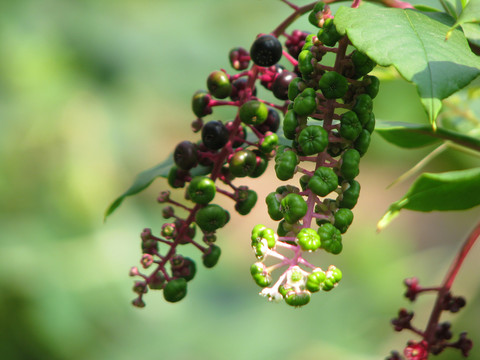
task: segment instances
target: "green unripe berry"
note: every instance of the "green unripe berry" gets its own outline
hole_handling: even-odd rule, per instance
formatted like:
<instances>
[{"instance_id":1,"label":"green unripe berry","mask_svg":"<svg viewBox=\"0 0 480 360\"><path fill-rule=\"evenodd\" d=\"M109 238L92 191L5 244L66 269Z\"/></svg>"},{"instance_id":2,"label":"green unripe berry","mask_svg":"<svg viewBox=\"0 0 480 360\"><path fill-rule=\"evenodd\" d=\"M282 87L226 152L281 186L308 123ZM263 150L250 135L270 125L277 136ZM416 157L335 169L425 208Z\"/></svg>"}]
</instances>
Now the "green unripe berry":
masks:
<instances>
[{"instance_id":1,"label":"green unripe berry","mask_svg":"<svg viewBox=\"0 0 480 360\"><path fill-rule=\"evenodd\" d=\"M354 65L354 78L359 78L369 73L376 65L376 63L363 53L357 50L356 50L352 53L351 58Z\"/></svg>"},{"instance_id":2,"label":"green unripe berry","mask_svg":"<svg viewBox=\"0 0 480 360\"><path fill-rule=\"evenodd\" d=\"M307 251L313 251L317 250L320 246L321 244L320 237L316 231L310 228L303 228L297 235L297 239L298 243L302 249L302 250Z\"/></svg>"},{"instance_id":3,"label":"green unripe berry","mask_svg":"<svg viewBox=\"0 0 480 360\"><path fill-rule=\"evenodd\" d=\"M345 139L353 141L359 136L362 130L362 125L359 120L355 112L349 111L341 115L340 121L341 123L339 132L341 136Z\"/></svg>"},{"instance_id":4,"label":"green unripe berry","mask_svg":"<svg viewBox=\"0 0 480 360\"><path fill-rule=\"evenodd\" d=\"M255 170L257 163L257 157L252 151L248 150L239 150L230 158L229 163L229 167L230 173L236 177L245 177L251 175Z\"/></svg>"},{"instance_id":5,"label":"green unripe berry","mask_svg":"<svg viewBox=\"0 0 480 360\"><path fill-rule=\"evenodd\" d=\"M186 296L187 290L187 283L186 279L182 278L177 278L179 279L174 279L169 281L165 286L163 290L163 295L166 301L171 302L177 302L181 300Z\"/></svg>"},{"instance_id":6,"label":"green unripe berry","mask_svg":"<svg viewBox=\"0 0 480 360\"><path fill-rule=\"evenodd\" d=\"M343 153L342 157L342 161L341 165L340 170L342 177L346 180L353 180L359 173L359 168L360 156L359 152L355 149L348 149Z\"/></svg>"},{"instance_id":7,"label":"green unripe berry","mask_svg":"<svg viewBox=\"0 0 480 360\"><path fill-rule=\"evenodd\" d=\"M281 200L281 210L284 215L285 221L289 223L295 223L304 217L308 210L308 206L303 197L297 194L290 193Z\"/></svg>"},{"instance_id":8,"label":"green unripe berry","mask_svg":"<svg viewBox=\"0 0 480 360\"><path fill-rule=\"evenodd\" d=\"M232 86L229 79L227 74L222 71L213 71L207 79L207 87L210 93L215 97L219 99L224 99L229 96L231 92Z\"/></svg>"},{"instance_id":9,"label":"green unripe berry","mask_svg":"<svg viewBox=\"0 0 480 360\"><path fill-rule=\"evenodd\" d=\"M310 23L314 26L319 27L319 19L323 18L321 12L324 10L325 4L323 1L319 1L314 7L310 14L309 15L308 19ZM318 13L318 18L317 16Z\"/></svg>"},{"instance_id":10,"label":"green unripe berry","mask_svg":"<svg viewBox=\"0 0 480 360\"><path fill-rule=\"evenodd\" d=\"M268 107L263 103L259 101L255 100L251 100L241 105L239 112L239 116L242 122L248 125L258 125L263 123L267 119L268 115Z\"/></svg>"},{"instance_id":11,"label":"green unripe berry","mask_svg":"<svg viewBox=\"0 0 480 360\"><path fill-rule=\"evenodd\" d=\"M260 274L264 273L266 268L264 264L260 262L258 262L253 264L252 264L250 268L250 272L252 276L259 274Z\"/></svg>"},{"instance_id":12,"label":"green unripe berry","mask_svg":"<svg viewBox=\"0 0 480 360\"><path fill-rule=\"evenodd\" d=\"M235 205L235 209L239 214L243 215L247 215L252 210L256 203L258 198L258 196L256 192L252 190L248 190L246 199L237 201Z\"/></svg>"},{"instance_id":13,"label":"green unripe berry","mask_svg":"<svg viewBox=\"0 0 480 360\"><path fill-rule=\"evenodd\" d=\"M354 143L354 148L359 152L360 156L363 156L367 151L370 144L371 138L370 132L368 130L364 129L362 131Z\"/></svg>"},{"instance_id":14,"label":"green unripe berry","mask_svg":"<svg viewBox=\"0 0 480 360\"><path fill-rule=\"evenodd\" d=\"M256 156L256 163L255 170L248 176L252 178L257 178L261 176L264 173L268 166L268 159L264 154L257 150L252 151Z\"/></svg>"},{"instance_id":15,"label":"green unripe berry","mask_svg":"<svg viewBox=\"0 0 480 360\"><path fill-rule=\"evenodd\" d=\"M336 283L335 283L333 279L327 279L323 282L322 286L322 290L324 291L328 291L332 290L335 286Z\"/></svg>"},{"instance_id":16,"label":"green unripe berry","mask_svg":"<svg viewBox=\"0 0 480 360\"><path fill-rule=\"evenodd\" d=\"M286 294L285 298L285 302L289 305L291 306L298 307L303 306L309 303L311 296L310 292L308 291L302 291L296 292L290 291Z\"/></svg>"},{"instance_id":17,"label":"green unripe berry","mask_svg":"<svg viewBox=\"0 0 480 360\"><path fill-rule=\"evenodd\" d=\"M300 92L299 86L300 84L304 84L301 78L297 77L298 78L294 78L289 84L288 89L288 98L290 101L294 101L298 94L300 94L301 90Z\"/></svg>"},{"instance_id":18,"label":"green unripe berry","mask_svg":"<svg viewBox=\"0 0 480 360\"><path fill-rule=\"evenodd\" d=\"M296 167L299 161L297 154L292 151L285 151L285 152L277 154L275 158L275 171L278 178L279 179L284 181L290 179L295 175Z\"/></svg>"},{"instance_id":19,"label":"green unripe berry","mask_svg":"<svg viewBox=\"0 0 480 360\"><path fill-rule=\"evenodd\" d=\"M370 119L370 113L372 112L373 106L372 98L369 95L365 94L361 94L356 97L355 103L352 109L356 114L362 125L362 126L366 124Z\"/></svg>"},{"instance_id":20,"label":"green unripe berry","mask_svg":"<svg viewBox=\"0 0 480 360\"><path fill-rule=\"evenodd\" d=\"M324 272L320 269L315 269L312 273L307 276L307 280L306 287L310 292L317 292L321 289L322 283L326 280L326 276Z\"/></svg>"},{"instance_id":21,"label":"green unripe berry","mask_svg":"<svg viewBox=\"0 0 480 360\"><path fill-rule=\"evenodd\" d=\"M198 204L206 205L215 197L216 191L216 187L214 181L208 177L204 176L198 176L193 178L189 185L188 184L187 191L188 195L192 201Z\"/></svg>"},{"instance_id":22,"label":"green unripe berry","mask_svg":"<svg viewBox=\"0 0 480 360\"><path fill-rule=\"evenodd\" d=\"M311 114L315 111L317 106L316 101L316 94L314 88L307 88L301 92L294 100L293 109L295 113L301 116L306 116Z\"/></svg>"},{"instance_id":23,"label":"green unripe berry","mask_svg":"<svg viewBox=\"0 0 480 360\"><path fill-rule=\"evenodd\" d=\"M264 135L266 135L261 141L260 145L260 149L263 153L267 153L267 154L273 151L278 145L278 140L279 142L278 136L277 134L269 132L268 132Z\"/></svg>"},{"instance_id":24,"label":"green unripe berry","mask_svg":"<svg viewBox=\"0 0 480 360\"><path fill-rule=\"evenodd\" d=\"M337 211L334 215L335 220L334 225L342 234L346 232L353 220L353 212L349 209L346 208L342 208Z\"/></svg>"},{"instance_id":25,"label":"green unripe berry","mask_svg":"<svg viewBox=\"0 0 480 360\"><path fill-rule=\"evenodd\" d=\"M271 218L272 219L276 221L283 219L283 214L280 210L281 205L276 192L270 192L265 199L267 205L268 213Z\"/></svg>"},{"instance_id":26,"label":"green unripe berry","mask_svg":"<svg viewBox=\"0 0 480 360\"><path fill-rule=\"evenodd\" d=\"M325 98L329 99L333 99L342 98L346 93L348 89L348 82L346 78L342 75L334 71L329 71L322 76L318 83L319 87L323 94Z\"/></svg>"},{"instance_id":27,"label":"green unripe berry","mask_svg":"<svg viewBox=\"0 0 480 360\"><path fill-rule=\"evenodd\" d=\"M314 176L312 176L308 184L308 188L312 190L315 194L323 197L327 195L338 188L338 177L335 173L332 168L326 167L320 167L315 171Z\"/></svg>"},{"instance_id":28,"label":"green unripe berry","mask_svg":"<svg viewBox=\"0 0 480 360\"><path fill-rule=\"evenodd\" d=\"M371 135L372 134L375 128L375 116L373 112L371 112L368 120L364 125L364 129L368 131Z\"/></svg>"},{"instance_id":29,"label":"green unripe berry","mask_svg":"<svg viewBox=\"0 0 480 360\"><path fill-rule=\"evenodd\" d=\"M374 76L370 75L368 75L363 77L363 83L369 84L365 86L365 93L367 94L373 99L376 97L379 91L380 82L378 78Z\"/></svg>"},{"instance_id":30,"label":"green unripe berry","mask_svg":"<svg viewBox=\"0 0 480 360\"><path fill-rule=\"evenodd\" d=\"M221 249L217 245L211 244L209 248L207 250L203 255L202 257L203 263L205 267L210 268L214 267L218 262L219 258L221 254Z\"/></svg>"},{"instance_id":31,"label":"green unripe berry","mask_svg":"<svg viewBox=\"0 0 480 360\"><path fill-rule=\"evenodd\" d=\"M342 251L343 247L342 242L342 237L340 232L335 226L330 223L326 223L321 225L318 231L321 241L321 247L327 251L333 254L338 254Z\"/></svg>"},{"instance_id":32,"label":"green unripe berry","mask_svg":"<svg viewBox=\"0 0 480 360\"><path fill-rule=\"evenodd\" d=\"M199 118L203 117L209 114L213 111L208 107L211 98L209 93L203 90L199 90L194 93L194 94L192 98L191 105L193 113Z\"/></svg>"},{"instance_id":33,"label":"green unripe berry","mask_svg":"<svg viewBox=\"0 0 480 360\"><path fill-rule=\"evenodd\" d=\"M322 28L318 31L317 37L324 45L329 46L333 46L341 39L342 35L341 35L337 32L336 27L334 23L332 18L327 18L324 23Z\"/></svg>"},{"instance_id":34,"label":"green unripe berry","mask_svg":"<svg viewBox=\"0 0 480 360\"><path fill-rule=\"evenodd\" d=\"M328 270L328 272L329 278L333 279L334 282L337 283L342 279L342 273L339 269L332 265L331 265Z\"/></svg>"},{"instance_id":35,"label":"green unripe berry","mask_svg":"<svg viewBox=\"0 0 480 360\"><path fill-rule=\"evenodd\" d=\"M303 129L300 133L298 138L298 142L301 147L302 151L305 155L313 155L321 152L325 149L328 144L328 134L326 130L321 126L316 125L312 125Z\"/></svg>"},{"instance_id":36,"label":"green unripe berry","mask_svg":"<svg viewBox=\"0 0 480 360\"><path fill-rule=\"evenodd\" d=\"M346 183L348 183L348 187L347 189L343 191L342 200L340 200L339 205L340 207L345 208L352 209L356 204L357 203L360 191L360 185L356 180L352 180ZM343 189L344 185L342 185Z\"/></svg>"},{"instance_id":37,"label":"green unripe berry","mask_svg":"<svg viewBox=\"0 0 480 360\"><path fill-rule=\"evenodd\" d=\"M284 117L283 126L284 135L287 139L292 140L295 138L296 134L296 130L299 125L299 122L297 118L297 114L292 110L288 110Z\"/></svg>"},{"instance_id":38,"label":"green unripe berry","mask_svg":"<svg viewBox=\"0 0 480 360\"><path fill-rule=\"evenodd\" d=\"M222 227L228 222L229 218L228 212L218 205L214 204L210 204L198 210L195 216L195 220L199 227L205 232L213 232Z\"/></svg>"},{"instance_id":39,"label":"green unripe berry","mask_svg":"<svg viewBox=\"0 0 480 360\"><path fill-rule=\"evenodd\" d=\"M312 63L313 58L313 54L308 50L302 50L299 55L298 58L298 68L304 78L308 78L308 76L312 73L314 69Z\"/></svg>"},{"instance_id":40,"label":"green unripe berry","mask_svg":"<svg viewBox=\"0 0 480 360\"><path fill-rule=\"evenodd\" d=\"M257 285L258 285L261 287L267 287L272 284L272 277L271 275L267 273L268 274L257 274L253 275L253 278Z\"/></svg>"}]
</instances>

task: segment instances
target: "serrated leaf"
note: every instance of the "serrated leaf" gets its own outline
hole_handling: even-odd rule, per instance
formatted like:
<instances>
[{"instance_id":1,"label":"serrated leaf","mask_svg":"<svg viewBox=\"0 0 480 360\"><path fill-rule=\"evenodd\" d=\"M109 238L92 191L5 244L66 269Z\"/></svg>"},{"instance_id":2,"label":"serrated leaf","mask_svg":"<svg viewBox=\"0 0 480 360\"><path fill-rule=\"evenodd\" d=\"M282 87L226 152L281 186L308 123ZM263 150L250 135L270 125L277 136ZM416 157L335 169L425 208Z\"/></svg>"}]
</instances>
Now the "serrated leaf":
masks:
<instances>
[{"instance_id":1,"label":"serrated leaf","mask_svg":"<svg viewBox=\"0 0 480 360\"><path fill-rule=\"evenodd\" d=\"M467 148L480 151L480 140L476 138L442 128L432 129L431 126L412 123L382 121L378 121L376 127L375 131L379 133L384 139L393 144L405 148L416 148L425 146L447 140Z\"/></svg>"},{"instance_id":2,"label":"serrated leaf","mask_svg":"<svg viewBox=\"0 0 480 360\"><path fill-rule=\"evenodd\" d=\"M439 173L424 173L418 177L412 186L402 199L392 204L387 212L376 226L380 230L389 224L398 214L403 209L418 211L422 212L464 210L480 205L480 168L474 168L472 169Z\"/></svg>"},{"instance_id":3,"label":"serrated leaf","mask_svg":"<svg viewBox=\"0 0 480 360\"><path fill-rule=\"evenodd\" d=\"M444 41L445 35L454 22L451 17L443 13L423 13L410 9L384 8L369 4L365 4L357 8L339 7L334 20L338 31L342 34L347 34L352 44L382 66L394 66L405 79L416 84L422 103L426 110L432 126L442 106L441 100L467 85L480 74L480 59L473 54L463 33L458 29L453 31L449 41Z\"/></svg>"}]
</instances>

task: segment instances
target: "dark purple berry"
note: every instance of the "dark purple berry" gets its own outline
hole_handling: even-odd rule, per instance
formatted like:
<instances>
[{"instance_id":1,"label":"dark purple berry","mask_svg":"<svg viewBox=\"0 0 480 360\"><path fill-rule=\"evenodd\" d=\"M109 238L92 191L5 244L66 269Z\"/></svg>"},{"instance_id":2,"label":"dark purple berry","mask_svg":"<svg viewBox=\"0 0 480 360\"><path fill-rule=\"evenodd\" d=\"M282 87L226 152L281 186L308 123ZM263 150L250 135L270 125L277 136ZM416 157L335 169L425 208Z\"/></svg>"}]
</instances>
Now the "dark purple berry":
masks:
<instances>
[{"instance_id":1,"label":"dark purple berry","mask_svg":"<svg viewBox=\"0 0 480 360\"><path fill-rule=\"evenodd\" d=\"M275 78L285 70L285 69L282 65L276 64L276 65L269 67L265 73L261 76L261 82L260 80L261 85L265 87L266 89L271 91L272 85Z\"/></svg>"},{"instance_id":2,"label":"dark purple berry","mask_svg":"<svg viewBox=\"0 0 480 360\"><path fill-rule=\"evenodd\" d=\"M202 129L202 140L205 146L209 149L213 150L217 150L223 147L228 141L229 135L229 131L221 121L211 121L206 123Z\"/></svg>"},{"instance_id":3,"label":"dark purple berry","mask_svg":"<svg viewBox=\"0 0 480 360\"><path fill-rule=\"evenodd\" d=\"M267 119L262 123L260 124L254 127L264 135L267 131L271 131L272 133L276 133L279 127L280 123L280 117L277 111L272 108L271 109L269 106Z\"/></svg>"},{"instance_id":4,"label":"dark purple berry","mask_svg":"<svg viewBox=\"0 0 480 360\"><path fill-rule=\"evenodd\" d=\"M255 40L252 45L250 49L250 55L252 60L256 65L264 67L268 67L276 64L280 59L282 55L282 46L279 40L275 37L271 35L262 35Z\"/></svg>"},{"instance_id":5,"label":"dark purple berry","mask_svg":"<svg viewBox=\"0 0 480 360\"><path fill-rule=\"evenodd\" d=\"M174 154L174 161L176 165L180 168L184 170L189 170L197 165L198 161L197 160L197 150L196 145L189 141L184 141L179 143L175 149Z\"/></svg>"},{"instance_id":6,"label":"dark purple berry","mask_svg":"<svg viewBox=\"0 0 480 360\"><path fill-rule=\"evenodd\" d=\"M288 71L283 71L282 73L278 74L273 82L271 89L275 97L281 100L288 100L288 88L291 81L293 79L298 76L296 74Z\"/></svg>"}]
</instances>

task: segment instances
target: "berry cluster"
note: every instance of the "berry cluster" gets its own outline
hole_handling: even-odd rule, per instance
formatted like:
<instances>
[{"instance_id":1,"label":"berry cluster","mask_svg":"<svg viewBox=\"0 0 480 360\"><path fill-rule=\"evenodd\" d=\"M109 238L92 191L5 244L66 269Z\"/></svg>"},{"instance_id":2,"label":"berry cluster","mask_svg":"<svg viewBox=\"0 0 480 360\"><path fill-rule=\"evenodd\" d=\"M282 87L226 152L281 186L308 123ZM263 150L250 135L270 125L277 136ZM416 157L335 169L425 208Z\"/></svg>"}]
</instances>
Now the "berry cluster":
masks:
<instances>
[{"instance_id":1,"label":"berry cluster","mask_svg":"<svg viewBox=\"0 0 480 360\"><path fill-rule=\"evenodd\" d=\"M154 269L148 274L141 273L137 267L131 268L131 275L140 277L133 287L138 296L132 303L140 308L144 306L143 296L149 289L162 290L166 301L176 302L184 298L187 292L187 282L195 278L196 261L179 253L179 245L192 244L201 252L204 266L210 268L217 264L221 251L216 242L216 232L227 224L230 218L229 212L214 202L218 193L235 201L235 211L246 216L257 202L257 193L245 186L233 184L236 178L248 177L257 178L263 174L270 160L274 159L276 176L285 182L300 173L300 188L289 184L279 187L265 198L270 218L280 222L276 231L258 224L251 233L251 244L258 261L250 269L256 283L265 289L260 293L272 300L285 300L288 305L299 306L309 303L312 292L332 290L342 278L342 272L331 264L326 270L309 263L302 254L322 249L335 255L342 251L342 236L353 221L352 209L358 201L360 186L355 179L359 172L359 161L368 148L375 121L372 111L372 100L378 92L378 79L368 74L376 64L357 50L347 54L348 38L340 36L336 30L329 7L323 1L295 10L304 13L310 10L309 21L320 29L316 35L295 30L287 35L282 25L270 34L258 35L249 51L238 46L229 52L230 65L238 72L232 75L223 69L211 72L206 81L206 90L199 90L193 95L191 106L196 118L192 123L193 132L200 133L201 139L196 142L186 140L179 143L173 153L174 164L168 173L168 184L175 189L183 188L188 205L175 200L169 191L162 192L157 200L163 205L163 217L169 221L163 225L158 235L146 228L142 233L142 267ZM205 120L218 105L236 108L236 116L229 121ZM258 83L280 102L272 103L257 96ZM333 66L322 64L323 57L329 53L336 56ZM283 117L284 146L279 144L280 113ZM286 267L273 286L272 271ZM283 56L290 63L291 71L278 63ZM268 267L264 262L268 257L280 260ZM286 37L285 49L279 41L278 36ZM197 233L201 233L202 242L195 240ZM282 253L292 251L293 257Z\"/></svg>"},{"instance_id":2,"label":"berry cluster","mask_svg":"<svg viewBox=\"0 0 480 360\"><path fill-rule=\"evenodd\" d=\"M446 311L453 313L457 313L460 309L466 305L465 298L458 296L454 296L442 287L424 287L420 286L417 278L408 278L403 282L407 288L404 296L411 301L415 301L420 294L427 292L438 292L437 303L425 331L422 331L414 327L411 322L414 317L414 313L402 308L398 311L398 316L391 321L395 331L409 330L422 338L422 340L418 342L410 340L404 350L404 354L407 360L421 360L428 359L429 354L438 355L447 348L454 348L459 349L464 357L468 356L473 344L465 332L461 333L457 341L451 342L453 335L450 329L452 325L448 322L438 323L441 312ZM399 360L403 359L398 352L394 351L385 360Z\"/></svg>"},{"instance_id":3,"label":"berry cluster","mask_svg":"<svg viewBox=\"0 0 480 360\"><path fill-rule=\"evenodd\" d=\"M322 2L318 2L309 15L310 22L319 28L319 32L303 38L294 33L286 40L290 45L294 42L292 38L303 41L300 51L293 45L291 62L296 68L298 76L290 80L287 91L288 105L283 124L283 134L290 142L288 146L278 146L275 157L275 171L279 180L286 181L300 173L299 187L289 185L281 186L267 196L266 201L269 216L279 223L276 231L259 224L252 229L251 245L258 260L251 268L251 273L256 283L265 289L260 293L272 300L285 300L288 305L299 306L309 303L311 292L328 291L334 288L342 278L341 271L331 264L325 271L307 261L302 254L322 249L333 254L339 254L343 249L342 236L353 221L352 208L356 205L361 187L355 179L359 173L359 161L367 150L375 123L375 118L372 109L372 100L378 93L379 82L376 77L367 75L377 64L356 49L347 55L348 39L337 33L329 7ZM327 53L335 54L335 61L332 67L321 63ZM273 285L272 271L287 267ZM268 257L280 260L269 267L263 263ZM294 252L290 258L284 253L288 251Z\"/></svg>"}]
</instances>

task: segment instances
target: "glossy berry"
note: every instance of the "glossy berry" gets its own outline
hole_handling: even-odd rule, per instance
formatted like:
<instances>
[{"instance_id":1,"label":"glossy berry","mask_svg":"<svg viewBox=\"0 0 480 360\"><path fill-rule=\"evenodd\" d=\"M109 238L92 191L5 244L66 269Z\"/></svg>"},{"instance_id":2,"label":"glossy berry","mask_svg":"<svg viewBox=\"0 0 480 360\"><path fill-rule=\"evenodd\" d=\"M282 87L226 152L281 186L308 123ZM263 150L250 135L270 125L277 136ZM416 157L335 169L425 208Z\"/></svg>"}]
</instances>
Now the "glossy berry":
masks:
<instances>
[{"instance_id":1,"label":"glossy berry","mask_svg":"<svg viewBox=\"0 0 480 360\"><path fill-rule=\"evenodd\" d=\"M203 90L199 90L193 94L191 105L192 109L192 110L197 117L199 118L203 117L212 113L212 109L209 105L211 98L210 94Z\"/></svg>"},{"instance_id":2,"label":"glossy berry","mask_svg":"<svg viewBox=\"0 0 480 360\"><path fill-rule=\"evenodd\" d=\"M245 93L245 89L247 88L247 79L243 77L237 79L232 82L232 89L230 95L231 100L235 101L239 100L244 93ZM256 87L254 87L251 94L256 97Z\"/></svg>"},{"instance_id":3,"label":"glossy berry","mask_svg":"<svg viewBox=\"0 0 480 360\"><path fill-rule=\"evenodd\" d=\"M300 291L298 292L287 292L286 296L285 297L285 301L288 305L292 306L297 307L303 306L309 303L311 296L310 292L308 291Z\"/></svg>"},{"instance_id":4,"label":"glossy berry","mask_svg":"<svg viewBox=\"0 0 480 360\"><path fill-rule=\"evenodd\" d=\"M250 55L253 62L258 66L267 67L275 65L280 59L282 55L282 46L279 40L275 37L271 35L262 35L255 40L252 45L250 49Z\"/></svg>"},{"instance_id":5,"label":"glossy berry","mask_svg":"<svg viewBox=\"0 0 480 360\"><path fill-rule=\"evenodd\" d=\"M183 278L177 278L179 279L170 280L165 286L163 290L163 295L166 301L171 302L177 302L181 300L186 296L187 290L187 281Z\"/></svg>"},{"instance_id":6,"label":"glossy berry","mask_svg":"<svg viewBox=\"0 0 480 360\"><path fill-rule=\"evenodd\" d=\"M267 119L268 115L268 107L263 103L259 101L255 100L251 100L241 105L239 112L239 116L242 122L248 125L258 125L263 123Z\"/></svg>"},{"instance_id":7,"label":"glossy berry","mask_svg":"<svg viewBox=\"0 0 480 360\"><path fill-rule=\"evenodd\" d=\"M326 276L324 272L320 269L315 269L312 273L307 276L307 280L306 287L310 292L318 292L321 288L322 283L326 280Z\"/></svg>"},{"instance_id":8,"label":"glossy berry","mask_svg":"<svg viewBox=\"0 0 480 360\"><path fill-rule=\"evenodd\" d=\"M253 153L255 154L256 158L256 163L254 171L248 176L252 178L257 178L261 176L264 173L268 166L268 158L262 153L258 150L254 150Z\"/></svg>"},{"instance_id":9,"label":"glossy berry","mask_svg":"<svg viewBox=\"0 0 480 360\"><path fill-rule=\"evenodd\" d=\"M280 124L280 117L277 110L274 109L270 107L268 109L268 114L267 118L262 124L256 125L255 126L256 129L263 134L264 134L268 131L273 132L271 133L276 133L279 128Z\"/></svg>"},{"instance_id":10,"label":"glossy berry","mask_svg":"<svg viewBox=\"0 0 480 360\"><path fill-rule=\"evenodd\" d=\"M214 181L208 177L204 176L198 176L193 178L187 188L187 192L189 196L192 201L198 204L206 205L215 197L216 191L216 187Z\"/></svg>"},{"instance_id":11,"label":"glossy berry","mask_svg":"<svg viewBox=\"0 0 480 360\"><path fill-rule=\"evenodd\" d=\"M250 58L249 54L247 50L241 47L237 47L230 50L229 54L229 58L231 66L236 70L243 70L248 68L250 60Z\"/></svg>"},{"instance_id":12,"label":"glossy berry","mask_svg":"<svg viewBox=\"0 0 480 360\"><path fill-rule=\"evenodd\" d=\"M369 95L365 94L361 94L356 97L355 103L352 109L357 115L358 118L363 126L370 120L370 115L372 111L373 107L373 104L372 99Z\"/></svg>"},{"instance_id":13,"label":"glossy berry","mask_svg":"<svg viewBox=\"0 0 480 360\"><path fill-rule=\"evenodd\" d=\"M340 232L335 226L330 223L326 223L321 225L318 231L321 241L321 247L327 251L333 254L338 254L342 251L343 247L342 242L342 237Z\"/></svg>"},{"instance_id":14,"label":"glossy berry","mask_svg":"<svg viewBox=\"0 0 480 360\"><path fill-rule=\"evenodd\" d=\"M229 96L231 92L232 86L228 77L226 73L222 71L218 70L211 73L207 79L207 87L210 93L215 97L219 99L224 99Z\"/></svg>"},{"instance_id":15,"label":"glossy berry","mask_svg":"<svg viewBox=\"0 0 480 360\"><path fill-rule=\"evenodd\" d=\"M374 76L370 75L368 75L363 77L363 83L366 83L365 89L365 93L367 94L373 99L376 97L379 91L380 82L378 78Z\"/></svg>"},{"instance_id":16,"label":"glossy berry","mask_svg":"<svg viewBox=\"0 0 480 360\"><path fill-rule=\"evenodd\" d=\"M346 78L342 75L334 71L329 71L323 75L319 81L318 85L324 96L328 99L333 99L342 98L346 93L348 89L348 82Z\"/></svg>"},{"instance_id":17,"label":"glossy berry","mask_svg":"<svg viewBox=\"0 0 480 360\"><path fill-rule=\"evenodd\" d=\"M219 258L221 254L221 249L217 246L213 244L212 244L203 255L202 257L203 263L205 267L210 268L214 267L218 262Z\"/></svg>"},{"instance_id":18,"label":"glossy berry","mask_svg":"<svg viewBox=\"0 0 480 360\"><path fill-rule=\"evenodd\" d=\"M322 152L326 147L328 143L328 134L326 130L322 126L316 125L312 125L303 129L300 133L298 138L298 142L302 150L305 155L313 155Z\"/></svg>"},{"instance_id":19,"label":"glossy berry","mask_svg":"<svg viewBox=\"0 0 480 360\"><path fill-rule=\"evenodd\" d=\"M228 142L229 136L229 131L221 121L210 121L203 126L202 131L202 142L208 149L213 150L217 150L223 147Z\"/></svg>"},{"instance_id":20,"label":"glossy berry","mask_svg":"<svg viewBox=\"0 0 480 360\"><path fill-rule=\"evenodd\" d=\"M205 232L213 232L222 227L228 222L229 216L227 212L223 208L218 205L214 204L210 204L198 210L195 216L195 220L199 227Z\"/></svg>"},{"instance_id":21,"label":"glossy berry","mask_svg":"<svg viewBox=\"0 0 480 360\"><path fill-rule=\"evenodd\" d=\"M273 82L271 89L274 95L277 99L284 100L288 100L288 93L289 85L292 80L298 76L294 72L284 71L282 73L278 74Z\"/></svg>"},{"instance_id":22,"label":"glossy berry","mask_svg":"<svg viewBox=\"0 0 480 360\"><path fill-rule=\"evenodd\" d=\"M294 140L296 136L296 130L299 125L299 121L298 120L297 115L294 110L288 110L284 117L283 125L283 129L284 135L287 139Z\"/></svg>"},{"instance_id":23,"label":"glossy berry","mask_svg":"<svg viewBox=\"0 0 480 360\"><path fill-rule=\"evenodd\" d=\"M196 145L189 141L183 141L177 145L174 151L174 156L173 154L175 164L181 169L185 170L189 170L194 167L198 164L197 153L197 149Z\"/></svg>"},{"instance_id":24,"label":"glossy berry","mask_svg":"<svg viewBox=\"0 0 480 360\"><path fill-rule=\"evenodd\" d=\"M354 148L359 152L360 156L363 156L367 151L370 143L371 137L370 133L368 130L364 129L362 131L354 143Z\"/></svg>"},{"instance_id":25,"label":"glossy berry","mask_svg":"<svg viewBox=\"0 0 480 360\"><path fill-rule=\"evenodd\" d=\"M288 99L292 101L294 101L297 96L301 93L300 86L305 85L301 78L297 77L293 79L292 79L289 85L288 90Z\"/></svg>"},{"instance_id":26,"label":"glossy berry","mask_svg":"<svg viewBox=\"0 0 480 360\"><path fill-rule=\"evenodd\" d=\"M327 18L324 23L322 28L318 31L317 37L324 45L329 46L333 46L340 40L342 36L337 32L336 27L334 23L332 18Z\"/></svg>"},{"instance_id":27,"label":"glossy berry","mask_svg":"<svg viewBox=\"0 0 480 360\"><path fill-rule=\"evenodd\" d=\"M250 175L254 172L257 162L257 158L255 154L250 150L240 150L235 153L229 160L229 169L231 174L236 177L245 177Z\"/></svg>"}]
</instances>

